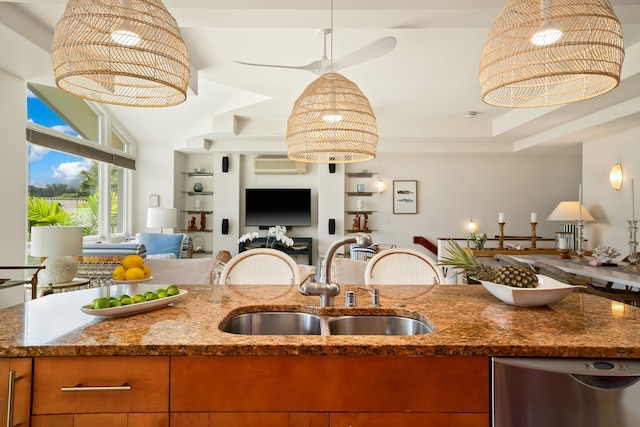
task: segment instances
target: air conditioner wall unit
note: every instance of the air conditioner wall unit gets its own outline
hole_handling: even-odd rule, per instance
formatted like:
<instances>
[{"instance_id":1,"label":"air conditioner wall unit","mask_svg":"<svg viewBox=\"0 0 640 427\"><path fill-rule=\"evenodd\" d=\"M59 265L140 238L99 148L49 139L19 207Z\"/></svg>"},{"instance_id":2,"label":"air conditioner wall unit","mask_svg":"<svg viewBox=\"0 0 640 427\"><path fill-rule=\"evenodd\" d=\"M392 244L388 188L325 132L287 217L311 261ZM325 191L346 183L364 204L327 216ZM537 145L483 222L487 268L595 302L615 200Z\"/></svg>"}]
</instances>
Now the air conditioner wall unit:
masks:
<instances>
[{"instance_id":1,"label":"air conditioner wall unit","mask_svg":"<svg viewBox=\"0 0 640 427\"><path fill-rule=\"evenodd\" d=\"M254 174L306 174L306 163L288 159L287 157L279 156L261 157L259 156L254 158Z\"/></svg>"}]
</instances>

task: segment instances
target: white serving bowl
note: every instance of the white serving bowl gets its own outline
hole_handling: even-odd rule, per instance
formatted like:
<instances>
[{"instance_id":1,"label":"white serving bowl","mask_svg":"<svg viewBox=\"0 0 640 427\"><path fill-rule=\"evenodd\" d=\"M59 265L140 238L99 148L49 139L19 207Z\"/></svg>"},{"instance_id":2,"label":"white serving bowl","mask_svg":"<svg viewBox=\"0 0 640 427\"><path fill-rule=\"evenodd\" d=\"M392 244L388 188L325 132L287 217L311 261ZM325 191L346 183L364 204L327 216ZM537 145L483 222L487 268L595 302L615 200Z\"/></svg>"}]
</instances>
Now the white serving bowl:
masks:
<instances>
[{"instance_id":1,"label":"white serving bowl","mask_svg":"<svg viewBox=\"0 0 640 427\"><path fill-rule=\"evenodd\" d=\"M542 306L558 302L564 298L576 288L585 287L583 286L576 286L563 283L544 275L537 275L539 282L539 286L535 288L521 288L513 287L486 281L480 281L485 288L493 295L502 301L511 305L527 307L533 307Z\"/></svg>"}]
</instances>

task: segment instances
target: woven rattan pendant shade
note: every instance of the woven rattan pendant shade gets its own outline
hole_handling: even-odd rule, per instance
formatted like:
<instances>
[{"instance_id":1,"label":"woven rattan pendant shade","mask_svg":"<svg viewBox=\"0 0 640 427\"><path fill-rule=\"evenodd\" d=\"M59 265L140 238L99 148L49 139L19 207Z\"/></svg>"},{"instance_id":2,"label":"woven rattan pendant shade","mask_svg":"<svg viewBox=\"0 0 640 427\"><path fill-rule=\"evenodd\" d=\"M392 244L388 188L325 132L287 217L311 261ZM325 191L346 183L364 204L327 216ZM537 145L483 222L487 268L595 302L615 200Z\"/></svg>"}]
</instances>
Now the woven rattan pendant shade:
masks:
<instances>
[{"instance_id":1,"label":"woven rattan pendant shade","mask_svg":"<svg viewBox=\"0 0 640 427\"><path fill-rule=\"evenodd\" d=\"M120 105L144 107L161 107L179 104L185 100L190 73L187 48L181 37L177 23L160 0L70 0L63 15L55 29L52 51L53 68L56 82L59 88L73 95L98 102Z\"/></svg>"},{"instance_id":2,"label":"woven rattan pendant shade","mask_svg":"<svg viewBox=\"0 0 640 427\"><path fill-rule=\"evenodd\" d=\"M376 120L368 100L355 84L338 73L326 73L314 81L307 87L296 101L288 121L286 141L288 148L288 158L301 161L320 163L347 163L364 161L375 158L378 138Z\"/></svg>"},{"instance_id":3,"label":"woven rattan pendant shade","mask_svg":"<svg viewBox=\"0 0 640 427\"><path fill-rule=\"evenodd\" d=\"M619 84L624 52L621 26L608 0L510 0L493 23L482 52L479 77L483 101L492 105L508 107L534 107L564 104L588 99L612 90ZM531 39L542 28L553 28L561 31L562 35L556 42L545 45L535 45Z\"/></svg>"}]
</instances>

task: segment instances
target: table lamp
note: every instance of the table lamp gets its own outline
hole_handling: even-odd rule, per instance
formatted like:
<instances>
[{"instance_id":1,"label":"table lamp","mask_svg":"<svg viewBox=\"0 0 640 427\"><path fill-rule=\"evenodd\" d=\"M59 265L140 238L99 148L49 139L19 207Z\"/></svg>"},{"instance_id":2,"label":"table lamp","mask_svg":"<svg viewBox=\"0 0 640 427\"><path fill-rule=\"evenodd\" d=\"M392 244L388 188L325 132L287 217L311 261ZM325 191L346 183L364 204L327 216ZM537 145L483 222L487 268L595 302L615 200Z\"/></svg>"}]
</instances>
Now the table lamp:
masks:
<instances>
[{"instance_id":1,"label":"table lamp","mask_svg":"<svg viewBox=\"0 0 640 427\"><path fill-rule=\"evenodd\" d=\"M83 250L83 227L61 226L39 226L31 228L31 247L30 252L31 256L45 258L42 263L46 268L40 272L42 283L49 284L59 284L72 282L78 270L78 264L71 256L81 254Z\"/></svg>"},{"instance_id":2,"label":"table lamp","mask_svg":"<svg viewBox=\"0 0 640 427\"><path fill-rule=\"evenodd\" d=\"M574 237L574 242L568 242L572 244L571 250L575 248L575 225L572 224L573 221L577 221L581 219L584 221L595 221L591 214L587 211L583 204L581 210L582 216L580 219L579 206L579 201L561 201L547 218L547 220L554 221L563 221L569 223L563 227L563 231L572 233Z\"/></svg>"},{"instance_id":3,"label":"table lamp","mask_svg":"<svg viewBox=\"0 0 640 427\"><path fill-rule=\"evenodd\" d=\"M175 228L177 225L177 211L175 208L149 207L147 215L147 228L160 228L162 234L164 228Z\"/></svg>"}]
</instances>

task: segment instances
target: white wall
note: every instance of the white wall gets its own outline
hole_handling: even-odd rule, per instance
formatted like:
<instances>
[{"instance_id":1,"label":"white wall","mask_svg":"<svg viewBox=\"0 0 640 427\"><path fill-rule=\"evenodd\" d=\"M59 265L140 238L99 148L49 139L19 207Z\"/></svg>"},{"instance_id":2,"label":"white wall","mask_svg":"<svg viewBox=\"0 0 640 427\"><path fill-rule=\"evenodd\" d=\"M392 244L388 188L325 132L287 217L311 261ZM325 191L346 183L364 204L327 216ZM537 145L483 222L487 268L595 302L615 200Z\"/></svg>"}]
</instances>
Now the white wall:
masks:
<instances>
[{"instance_id":1,"label":"white wall","mask_svg":"<svg viewBox=\"0 0 640 427\"><path fill-rule=\"evenodd\" d=\"M499 234L498 213L505 212L505 235L531 236L530 213L536 211L538 218L537 235L552 238L561 225L545 219L560 201L576 196L581 174L580 158L518 154L468 155L459 154L379 154L375 160L357 165L349 165L349 171L353 172L364 169L371 172L377 172L372 182L382 179L386 186L385 192L370 201L379 212L373 215L370 228L380 230L374 233L376 242L393 243L403 247L417 247L413 243L413 236L423 236L434 242L440 237L464 237L468 234L466 226L469 219L473 219L478 225L478 231L492 237ZM417 180L418 200L418 214L392 214L392 190L393 180Z\"/></svg>"},{"instance_id":2,"label":"white wall","mask_svg":"<svg viewBox=\"0 0 640 427\"><path fill-rule=\"evenodd\" d=\"M640 146L638 142L640 138L640 127L639 127L596 140L583 143L584 190L584 205L594 218L595 222L585 224L585 235L592 243L591 248L601 244L615 247L622 255L617 259L621 259L630 254L628 223L632 216L631 178L635 180L636 198L640 197ZM623 170L623 188L619 191L614 190L609 183L609 175L611 168L617 163L621 163ZM636 219L640 221L640 203L636 200Z\"/></svg>"},{"instance_id":3,"label":"white wall","mask_svg":"<svg viewBox=\"0 0 640 427\"><path fill-rule=\"evenodd\" d=\"M27 145L25 141L26 109L26 85L24 81L0 71L0 92L4 101L0 104L0 144L2 154L0 158L0 174L2 178L2 184L0 188L0 200L2 200L2 221L0 221L0 235L2 239L0 246L0 255L1 265L25 265L26 242L28 234L27 224ZM8 271L2 273L2 277L22 278L24 271Z\"/></svg>"},{"instance_id":4,"label":"white wall","mask_svg":"<svg viewBox=\"0 0 640 427\"><path fill-rule=\"evenodd\" d=\"M231 153L231 170L226 174L214 170L214 254L223 248L237 254L237 238L242 234L256 229L243 226L244 189L248 187L307 187L312 189L315 226L310 228L295 228L291 233L292 237L314 237L314 265L324 253L331 242L343 236L345 229L351 228L352 217L344 214L344 209L354 209L354 198L346 198L344 193L356 188L345 188L345 172L367 171L376 173L367 183L368 189L374 189L378 180L382 179L386 186L384 193L363 199L366 210L378 211L370 216L369 226L375 241L424 250L413 243L413 236L423 236L435 243L438 237L465 237L467 221L472 218L479 226L479 232L493 236L499 233L497 221L499 212L504 212L506 217L505 235L531 236L530 212L538 213L537 235L552 238L562 225L545 219L560 201L576 199L578 185L581 181L581 158L577 156L552 156L517 154L472 155L450 154L380 154L372 161L357 164L337 165L336 174L330 174L326 165L309 164L305 175L256 175L253 171L253 153ZM392 214L392 190L393 180L418 180L418 214ZM220 235L219 224L224 217L230 218L230 235ZM335 218L337 222L336 235L328 235L328 218ZM221 153L215 153L214 166L220 163ZM161 175L152 184L162 187Z\"/></svg>"}]
</instances>

